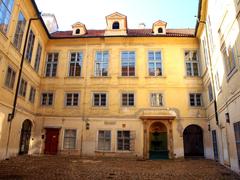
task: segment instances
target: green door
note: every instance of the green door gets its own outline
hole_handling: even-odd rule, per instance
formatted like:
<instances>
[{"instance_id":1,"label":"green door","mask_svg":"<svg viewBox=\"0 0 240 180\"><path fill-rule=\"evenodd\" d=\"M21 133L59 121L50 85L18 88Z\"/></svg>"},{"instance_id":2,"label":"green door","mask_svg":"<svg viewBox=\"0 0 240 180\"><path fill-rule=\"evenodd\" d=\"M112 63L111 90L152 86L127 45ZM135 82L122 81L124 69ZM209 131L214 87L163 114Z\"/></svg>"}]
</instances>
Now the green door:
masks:
<instances>
[{"instance_id":1,"label":"green door","mask_svg":"<svg viewBox=\"0 0 240 180\"><path fill-rule=\"evenodd\" d=\"M150 133L150 150L149 155L150 153L150 159L168 159L168 154L167 137L167 132L152 132L154 133Z\"/></svg>"}]
</instances>

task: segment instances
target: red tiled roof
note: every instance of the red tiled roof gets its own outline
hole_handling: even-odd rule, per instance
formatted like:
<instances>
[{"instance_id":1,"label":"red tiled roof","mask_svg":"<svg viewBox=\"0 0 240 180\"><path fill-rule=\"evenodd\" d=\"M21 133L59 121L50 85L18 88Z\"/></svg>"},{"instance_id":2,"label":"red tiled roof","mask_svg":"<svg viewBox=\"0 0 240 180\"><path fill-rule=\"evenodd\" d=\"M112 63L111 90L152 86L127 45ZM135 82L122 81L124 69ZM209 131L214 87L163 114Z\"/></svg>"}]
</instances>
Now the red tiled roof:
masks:
<instances>
[{"instance_id":1,"label":"red tiled roof","mask_svg":"<svg viewBox=\"0 0 240 180\"><path fill-rule=\"evenodd\" d=\"M195 37L194 32L195 34L195 29L168 29L166 30L166 34L159 35L155 35L152 33L152 29L128 29L127 32L127 36L130 37ZM80 36L76 36L72 35L72 31L58 31L51 34L51 37L54 38L78 38L85 37L83 38L100 37L104 37L105 30L87 30L87 33L84 35ZM107 36L107 37L111 37L110 36ZM122 35L123 37L125 36L123 35ZM114 37L115 36L111 36L112 37Z\"/></svg>"}]
</instances>

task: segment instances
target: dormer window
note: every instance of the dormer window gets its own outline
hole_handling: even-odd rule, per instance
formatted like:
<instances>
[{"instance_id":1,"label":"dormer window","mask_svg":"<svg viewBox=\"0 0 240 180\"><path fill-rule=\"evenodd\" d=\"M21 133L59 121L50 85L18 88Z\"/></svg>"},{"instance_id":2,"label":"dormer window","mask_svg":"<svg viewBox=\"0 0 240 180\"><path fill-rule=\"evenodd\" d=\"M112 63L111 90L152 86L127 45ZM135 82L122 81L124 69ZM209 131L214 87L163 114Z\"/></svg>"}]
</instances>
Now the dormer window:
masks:
<instances>
[{"instance_id":1,"label":"dormer window","mask_svg":"<svg viewBox=\"0 0 240 180\"><path fill-rule=\"evenodd\" d=\"M79 22L78 22L72 25L73 30L72 28L72 34L76 36L79 36L87 34L87 30L84 24L83 24Z\"/></svg>"},{"instance_id":2,"label":"dormer window","mask_svg":"<svg viewBox=\"0 0 240 180\"><path fill-rule=\"evenodd\" d=\"M76 29L75 35L76 34L80 34L80 29Z\"/></svg>"},{"instance_id":3,"label":"dormer window","mask_svg":"<svg viewBox=\"0 0 240 180\"><path fill-rule=\"evenodd\" d=\"M158 35L158 34L161 35L166 34L166 29L167 23L163 21L159 20L157 21L153 24L153 28L152 31L153 29L153 34Z\"/></svg>"},{"instance_id":4,"label":"dormer window","mask_svg":"<svg viewBox=\"0 0 240 180\"><path fill-rule=\"evenodd\" d=\"M158 28L158 33L163 33L163 28L159 27L161 28Z\"/></svg>"},{"instance_id":5,"label":"dormer window","mask_svg":"<svg viewBox=\"0 0 240 180\"><path fill-rule=\"evenodd\" d=\"M114 22L112 26L112 29L120 29L119 24L119 22Z\"/></svg>"}]
</instances>

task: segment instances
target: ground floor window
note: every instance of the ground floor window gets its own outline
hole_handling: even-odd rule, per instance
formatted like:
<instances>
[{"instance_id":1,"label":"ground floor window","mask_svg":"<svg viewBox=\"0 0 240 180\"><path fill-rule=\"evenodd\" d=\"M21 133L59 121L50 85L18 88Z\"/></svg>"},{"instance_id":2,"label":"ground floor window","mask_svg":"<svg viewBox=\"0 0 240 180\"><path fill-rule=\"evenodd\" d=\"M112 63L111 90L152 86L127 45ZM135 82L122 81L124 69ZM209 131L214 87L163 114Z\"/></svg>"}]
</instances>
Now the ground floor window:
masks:
<instances>
[{"instance_id":1,"label":"ground floor window","mask_svg":"<svg viewBox=\"0 0 240 180\"><path fill-rule=\"evenodd\" d=\"M111 149L111 131L109 130L102 130L98 131L98 150L106 151L110 151Z\"/></svg>"},{"instance_id":2,"label":"ground floor window","mask_svg":"<svg viewBox=\"0 0 240 180\"><path fill-rule=\"evenodd\" d=\"M64 134L64 141L63 148L66 149L75 149L76 147L76 129L65 129Z\"/></svg>"},{"instance_id":3,"label":"ground floor window","mask_svg":"<svg viewBox=\"0 0 240 180\"><path fill-rule=\"evenodd\" d=\"M234 130L235 134L236 144L237 151L239 166L240 164L240 122L236 122L235 124L234 122Z\"/></svg>"},{"instance_id":4,"label":"ground floor window","mask_svg":"<svg viewBox=\"0 0 240 180\"><path fill-rule=\"evenodd\" d=\"M124 151L130 151L130 131L117 131L117 150Z\"/></svg>"}]
</instances>

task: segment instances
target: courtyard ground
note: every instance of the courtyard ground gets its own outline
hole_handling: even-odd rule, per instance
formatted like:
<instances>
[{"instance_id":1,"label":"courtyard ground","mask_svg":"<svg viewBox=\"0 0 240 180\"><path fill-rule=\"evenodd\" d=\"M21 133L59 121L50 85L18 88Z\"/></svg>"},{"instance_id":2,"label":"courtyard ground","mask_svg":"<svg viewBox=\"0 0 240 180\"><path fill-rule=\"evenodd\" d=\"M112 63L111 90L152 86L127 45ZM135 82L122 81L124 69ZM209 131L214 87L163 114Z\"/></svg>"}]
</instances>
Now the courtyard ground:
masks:
<instances>
[{"instance_id":1,"label":"courtyard ground","mask_svg":"<svg viewBox=\"0 0 240 180\"><path fill-rule=\"evenodd\" d=\"M67 180L76 179L80 180L89 179L99 180L110 179L129 179L133 180L150 179L174 179L178 180L210 179L214 180L219 179L240 179L240 176L221 165L211 160L199 159L195 160L191 159L183 160L185 159L169 160L154 160L141 161L134 159L106 158L83 158L76 156L19 156L8 160L0 161L0 179L32 179L30 180L41 179L51 180L58 179Z\"/></svg>"}]
</instances>

